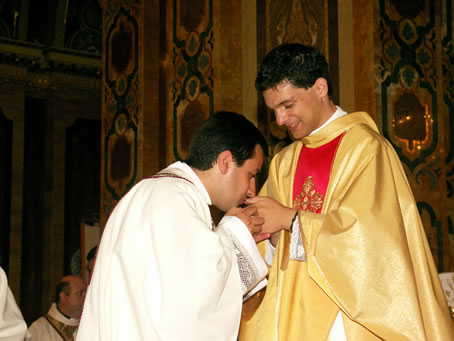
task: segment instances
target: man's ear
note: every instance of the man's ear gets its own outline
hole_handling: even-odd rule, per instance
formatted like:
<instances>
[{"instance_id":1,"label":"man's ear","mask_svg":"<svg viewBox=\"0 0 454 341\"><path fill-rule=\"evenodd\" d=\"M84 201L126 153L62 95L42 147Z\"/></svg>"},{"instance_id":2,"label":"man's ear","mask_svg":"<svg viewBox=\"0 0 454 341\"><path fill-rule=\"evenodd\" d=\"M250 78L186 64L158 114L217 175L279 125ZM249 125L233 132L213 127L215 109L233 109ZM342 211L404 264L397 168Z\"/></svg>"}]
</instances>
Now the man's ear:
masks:
<instances>
[{"instance_id":1,"label":"man's ear","mask_svg":"<svg viewBox=\"0 0 454 341\"><path fill-rule=\"evenodd\" d=\"M60 291L59 296L59 301L60 303L65 300L65 293L62 291Z\"/></svg>"},{"instance_id":2,"label":"man's ear","mask_svg":"<svg viewBox=\"0 0 454 341\"><path fill-rule=\"evenodd\" d=\"M328 95L328 86L327 82L325 78L319 77L315 82L315 87L320 96L320 97L324 97Z\"/></svg>"},{"instance_id":3,"label":"man's ear","mask_svg":"<svg viewBox=\"0 0 454 341\"><path fill-rule=\"evenodd\" d=\"M222 174L228 173L227 172L228 170L233 161L233 157L231 152L229 150L225 150L218 155L217 161L217 165L221 173Z\"/></svg>"}]
</instances>

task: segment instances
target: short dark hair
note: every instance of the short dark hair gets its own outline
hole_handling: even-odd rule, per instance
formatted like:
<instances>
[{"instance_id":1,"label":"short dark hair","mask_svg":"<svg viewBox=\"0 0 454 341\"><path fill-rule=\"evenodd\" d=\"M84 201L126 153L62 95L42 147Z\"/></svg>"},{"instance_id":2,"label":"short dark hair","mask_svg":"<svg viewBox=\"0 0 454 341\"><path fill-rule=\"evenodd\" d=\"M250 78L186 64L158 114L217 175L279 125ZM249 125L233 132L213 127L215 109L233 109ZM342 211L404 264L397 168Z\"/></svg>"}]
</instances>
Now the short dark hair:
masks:
<instances>
[{"instance_id":1,"label":"short dark hair","mask_svg":"<svg viewBox=\"0 0 454 341\"><path fill-rule=\"evenodd\" d=\"M233 112L225 111L218 111L202 123L192 138L189 149L188 155L185 161L189 166L199 170L207 170L213 167L220 153L227 150L231 152L237 166L241 167L245 161L253 157L255 152L255 146L260 145L263 151L264 156L268 156L267 144L265 138L254 124L242 115Z\"/></svg>"},{"instance_id":2,"label":"short dark hair","mask_svg":"<svg viewBox=\"0 0 454 341\"><path fill-rule=\"evenodd\" d=\"M70 282L66 281L62 281L57 284L55 292L55 303L58 305L60 298L60 292L62 292L67 296L69 296L71 291L71 286Z\"/></svg>"},{"instance_id":3,"label":"short dark hair","mask_svg":"<svg viewBox=\"0 0 454 341\"><path fill-rule=\"evenodd\" d=\"M328 64L324 56L315 47L294 43L286 43L278 46L271 50L265 57L260 65L260 69L255 82L256 89L262 92L269 89L274 88L281 82L286 80L296 87L308 89L312 87L318 78L323 78L327 81L328 87L328 96L332 97L332 84Z\"/></svg>"}]
</instances>

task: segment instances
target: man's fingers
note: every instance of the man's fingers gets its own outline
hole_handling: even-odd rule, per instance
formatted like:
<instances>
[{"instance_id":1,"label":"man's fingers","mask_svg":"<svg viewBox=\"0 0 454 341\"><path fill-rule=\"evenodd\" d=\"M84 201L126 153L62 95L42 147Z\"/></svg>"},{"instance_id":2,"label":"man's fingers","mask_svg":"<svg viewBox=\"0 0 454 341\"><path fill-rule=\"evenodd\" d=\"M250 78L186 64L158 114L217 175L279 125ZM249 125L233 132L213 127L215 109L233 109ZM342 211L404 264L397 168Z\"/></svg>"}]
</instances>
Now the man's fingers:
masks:
<instances>
[{"instance_id":1,"label":"man's fingers","mask_svg":"<svg viewBox=\"0 0 454 341\"><path fill-rule=\"evenodd\" d=\"M264 218L256 216L250 216L248 220L248 223L246 224L251 234L253 235L261 232L262 228L262 226L264 223Z\"/></svg>"},{"instance_id":2,"label":"man's fingers","mask_svg":"<svg viewBox=\"0 0 454 341\"><path fill-rule=\"evenodd\" d=\"M232 208L228 210L225 214L225 216L236 216L244 209L237 207L232 207Z\"/></svg>"},{"instance_id":3,"label":"man's fingers","mask_svg":"<svg viewBox=\"0 0 454 341\"><path fill-rule=\"evenodd\" d=\"M253 235L253 238L256 243L258 243L264 240L269 238L270 236L270 234L268 233L261 233Z\"/></svg>"},{"instance_id":4,"label":"man's fingers","mask_svg":"<svg viewBox=\"0 0 454 341\"><path fill-rule=\"evenodd\" d=\"M248 216L252 216L257 214L257 208L254 206L247 206L243 208L242 207L243 212Z\"/></svg>"},{"instance_id":5,"label":"man's fingers","mask_svg":"<svg viewBox=\"0 0 454 341\"><path fill-rule=\"evenodd\" d=\"M253 223L253 224L257 225L261 225L260 226L264 224L265 220L263 217L259 216L251 216L250 218Z\"/></svg>"},{"instance_id":6,"label":"man's fingers","mask_svg":"<svg viewBox=\"0 0 454 341\"><path fill-rule=\"evenodd\" d=\"M247 198L245 202L248 204L252 204L266 199L266 197L256 196L255 197Z\"/></svg>"}]
</instances>

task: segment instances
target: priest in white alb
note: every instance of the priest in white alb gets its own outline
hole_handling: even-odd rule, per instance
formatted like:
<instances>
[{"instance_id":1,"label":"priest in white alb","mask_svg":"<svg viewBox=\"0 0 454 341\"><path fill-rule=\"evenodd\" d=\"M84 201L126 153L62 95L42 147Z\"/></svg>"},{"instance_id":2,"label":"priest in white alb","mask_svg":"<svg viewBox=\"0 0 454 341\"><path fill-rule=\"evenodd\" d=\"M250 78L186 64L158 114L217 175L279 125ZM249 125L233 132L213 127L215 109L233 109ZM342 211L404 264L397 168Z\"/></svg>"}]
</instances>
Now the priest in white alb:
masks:
<instances>
[{"instance_id":1,"label":"priest in white alb","mask_svg":"<svg viewBox=\"0 0 454 341\"><path fill-rule=\"evenodd\" d=\"M203 123L192 140L186 161L174 163L155 175L143 180L133 187L119 202L109 218L102 235L78 333L77 340L107 340L111 341L138 340L170 341L175 340L202 340L236 341L238 332L243 300L266 285L267 268L254 243L268 235L260 233L263 218L257 216L254 207L239 208L247 198L255 195L257 178L267 151L266 141L257 128L242 115L228 112L218 112ZM210 204L226 213L216 227L210 213Z\"/></svg>"}]
</instances>

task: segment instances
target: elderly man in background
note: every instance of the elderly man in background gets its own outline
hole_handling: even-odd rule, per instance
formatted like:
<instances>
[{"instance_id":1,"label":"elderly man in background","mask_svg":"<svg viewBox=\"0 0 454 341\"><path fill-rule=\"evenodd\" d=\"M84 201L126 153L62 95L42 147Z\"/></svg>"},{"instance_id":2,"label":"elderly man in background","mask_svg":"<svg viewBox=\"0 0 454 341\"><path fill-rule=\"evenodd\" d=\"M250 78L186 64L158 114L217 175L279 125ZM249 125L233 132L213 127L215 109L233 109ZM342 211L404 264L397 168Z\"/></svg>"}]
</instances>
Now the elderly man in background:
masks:
<instances>
[{"instance_id":1,"label":"elderly man in background","mask_svg":"<svg viewBox=\"0 0 454 341\"><path fill-rule=\"evenodd\" d=\"M76 333L78 327L86 292L87 286L85 280L78 276L69 275L62 278L56 286L56 301L51 306L47 314L34 321L28 330L26 340L29 341L66 341L75 339Z\"/></svg>"}]
</instances>

